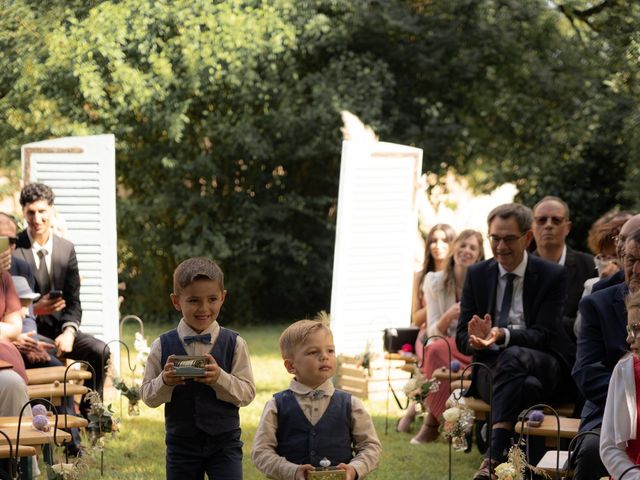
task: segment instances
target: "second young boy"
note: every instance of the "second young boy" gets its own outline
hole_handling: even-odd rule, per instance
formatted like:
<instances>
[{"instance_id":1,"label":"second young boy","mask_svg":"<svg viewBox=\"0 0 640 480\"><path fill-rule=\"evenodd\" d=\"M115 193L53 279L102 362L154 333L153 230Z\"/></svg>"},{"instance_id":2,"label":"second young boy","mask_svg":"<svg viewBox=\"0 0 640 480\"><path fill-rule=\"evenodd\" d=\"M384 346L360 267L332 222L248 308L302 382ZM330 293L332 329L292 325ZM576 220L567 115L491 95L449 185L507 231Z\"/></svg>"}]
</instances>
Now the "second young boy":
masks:
<instances>
[{"instance_id":1,"label":"second young boy","mask_svg":"<svg viewBox=\"0 0 640 480\"><path fill-rule=\"evenodd\" d=\"M304 480L307 472L320 466L323 459L328 460L333 466L346 471L346 480L362 479L378 465L381 445L370 417L360 400L343 391L335 389L331 379L336 370L336 358L332 333L329 328L317 321L301 320L288 327L280 337L280 347L285 367L289 373L295 375L287 390L277 393L265 406L254 441L252 459L257 468L270 478L285 480Z\"/></svg>"}]
</instances>

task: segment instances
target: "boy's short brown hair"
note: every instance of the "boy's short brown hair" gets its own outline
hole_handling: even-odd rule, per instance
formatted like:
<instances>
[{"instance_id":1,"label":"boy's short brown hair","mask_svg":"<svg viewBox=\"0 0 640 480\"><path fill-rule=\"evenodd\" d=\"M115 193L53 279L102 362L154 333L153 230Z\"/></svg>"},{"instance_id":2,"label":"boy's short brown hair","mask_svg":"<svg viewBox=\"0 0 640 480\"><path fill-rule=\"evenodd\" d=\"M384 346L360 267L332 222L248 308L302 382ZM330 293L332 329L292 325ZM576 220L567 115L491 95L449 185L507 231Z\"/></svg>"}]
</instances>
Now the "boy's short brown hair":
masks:
<instances>
[{"instance_id":1,"label":"boy's short brown hair","mask_svg":"<svg viewBox=\"0 0 640 480\"><path fill-rule=\"evenodd\" d=\"M295 349L302 345L307 337L311 334L317 331L325 331L331 334L332 333L329 327L321 322L316 320L303 319L295 322L285 329L281 335L279 341L281 353L283 359L291 359L295 353Z\"/></svg>"},{"instance_id":2,"label":"boy's short brown hair","mask_svg":"<svg viewBox=\"0 0 640 480\"><path fill-rule=\"evenodd\" d=\"M221 290L224 290L224 275L220 267L213 261L205 257L194 257L186 260L179 264L176 268L173 275L173 293L178 296L183 289L190 285L193 281L201 279L208 280L212 280L218 282Z\"/></svg>"}]
</instances>

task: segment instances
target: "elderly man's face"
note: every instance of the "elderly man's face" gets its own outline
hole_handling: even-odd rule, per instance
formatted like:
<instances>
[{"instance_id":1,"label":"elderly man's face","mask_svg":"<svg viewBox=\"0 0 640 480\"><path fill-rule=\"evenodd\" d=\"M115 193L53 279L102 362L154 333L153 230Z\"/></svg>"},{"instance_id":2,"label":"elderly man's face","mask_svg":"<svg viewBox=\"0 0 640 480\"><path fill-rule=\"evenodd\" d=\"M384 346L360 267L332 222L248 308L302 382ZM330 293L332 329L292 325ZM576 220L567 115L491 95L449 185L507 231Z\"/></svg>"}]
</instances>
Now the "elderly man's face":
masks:
<instances>
[{"instance_id":1,"label":"elderly man's face","mask_svg":"<svg viewBox=\"0 0 640 480\"><path fill-rule=\"evenodd\" d=\"M624 263L625 280L631 293L637 291L640 287L640 244L632 240L627 240L625 244Z\"/></svg>"},{"instance_id":2,"label":"elderly man's face","mask_svg":"<svg viewBox=\"0 0 640 480\"><path fill-rule=\"evenodd\" d=\"M640 215L635 215L628 219L622 226L617 239L616 246L617 253L618 259L622 262L624 262L625 248L625 244L628 237L636 230L640 229Z\"/></svg>"},{"instance_id":3,"label":"elderly man's face","mask_svg":"<svg viewBox=\"0 0 640 480\"><path fill-rule=\"evenodd\" d=\"M553 200L547 200L536 207L534 211L534 217L533 232L537 247L550 248L564 246L565 240L571 229L571 223L566 217L566 213L562 204Z\"/></svg>"}]
</instances>

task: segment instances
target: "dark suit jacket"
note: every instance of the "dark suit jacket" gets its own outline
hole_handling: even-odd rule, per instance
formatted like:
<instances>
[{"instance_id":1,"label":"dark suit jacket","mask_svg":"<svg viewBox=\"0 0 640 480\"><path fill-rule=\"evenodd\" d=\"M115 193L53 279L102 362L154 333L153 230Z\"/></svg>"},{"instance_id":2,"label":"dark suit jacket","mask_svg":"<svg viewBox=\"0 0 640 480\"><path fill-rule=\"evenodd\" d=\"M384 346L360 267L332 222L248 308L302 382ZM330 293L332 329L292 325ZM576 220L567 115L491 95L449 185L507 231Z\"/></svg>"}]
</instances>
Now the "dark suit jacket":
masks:
<instances>
[{"instance_id":1,"label":"dark suit jacket","mask_svg":"<svg viewBox=\"0 0 640 480\"><path fill-rule=\"evenodd\" d=\"M592 288L592 293L602 290L615 285L625 282L624 270L620 269L615 273L607 277L603 278L594 284Z\"/></svg>"},{"instance_id":2,"label":"dark suit jacket","mask_svg":"<svg viewBox=\"0 0 640 480\"><path fill-rule=\"evenodd\" d=\"M618 361L628 350L626 339L627 312L624 300L628 290L625 282L596 292L583 298L579 306L582 319L578 336L576 362L571 374L586 401L582 411L580 431L584 431L601 426L612 370Z\"/></svg>"},{"instance_id":3,"label":"dark suit jacket","mask_svg":"<svg viewBox=\"0 0 640 480\"><path fill-rule=\"evenodd\" d=\"M71 322L75 324L78 329L81 323L82 311L80 301L80 278L75 250L72 242L53 234L51 258L51 289L59 289L63 291L63 295L66 305L65 309L52 315L38 315L38 329L44 335L53 338L61 333L63 324ZM24 260L29 264L33 272L37 270L31 246L31 242L26 231L19 233L15 255ZM35 291L44 295L49 292L41 291L36 278Z\"/></svg>"},{"instance_id":4,"label":"dark suit jacket","mask_svg":"<svg viewBox=\"0 0 640 480\"><path fill-rule=\"evenodd\" d=\"M567 296L564 305L562 323L569 338L575 343L574 326L578 310L578 305L584 290L584 284L587 279L597 277L598 275L593 256L589 254L574 250L567 246L567 251L564 265L567 273ZM537 249L533 254L538 255Z\"/></svg>"},{"instance_id":5,"label":"dark suit jacket","mask_svg":"<svg viewBox=\"0 0 640 480\"><path fill-rule=\"evenodd\" d=\"M566 270L560 265L543 260L533 255L529 255L523 286L523 302L525 329L510 330L510 346L522 346L552 353L564 364L567 372L571 370L575 357L575 348L561 326L561 315L566 293ZM468 346L468 324L474 314L481 316L490 313L495 323L496 294L499 272L497 260L490 259L469 267L466 278L461 301L461 312L456 335L456 343L459 350L463 353L474 356L474 360L482 362L484 357L495 356L495 352L488 350L476 351Z\"/></svg>"},{"instance_id":6,"label":"dark suit jacket","mask_svg":"<svg viewBox=\"0 0 640 480\"><path fill-rule=\"evenodd\" d=\"M593 278L598 276L593 256L589 254L577 251L567 247L567 252L565 262L565 267L567 271L567 298L564 307L563 316L575 319L578 311L578 306L584 290L584 284L587 279Z\"/></svg>"}]
</instances>

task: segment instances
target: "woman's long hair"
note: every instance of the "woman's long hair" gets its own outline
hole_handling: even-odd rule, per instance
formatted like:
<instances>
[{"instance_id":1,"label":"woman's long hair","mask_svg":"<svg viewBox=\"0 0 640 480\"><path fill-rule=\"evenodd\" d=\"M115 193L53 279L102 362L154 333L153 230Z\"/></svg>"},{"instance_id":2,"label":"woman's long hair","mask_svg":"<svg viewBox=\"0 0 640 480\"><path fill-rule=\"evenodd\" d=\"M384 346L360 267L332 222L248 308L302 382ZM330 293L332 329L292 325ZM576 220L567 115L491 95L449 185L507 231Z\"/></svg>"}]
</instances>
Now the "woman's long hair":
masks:
<instances>
[{"instance_id":1,"label":"woman's long hair","mask_svg":"<svg viewBox=\"0 0 640 480\"><path fill-rule=\"evenodd\" d=\"M446 238L446 242L449 246L449 251L450 251L456 237L455 231L449 224L435 224L430 230L427 236L426 240L425 259L423 271L423 278L429 271L435 271L436 267L436 263L434 258L431 253L431 245L434 236L437 231L441 231L444 232Z\"/></svg>"},{"instance_id":2,"label":"woman's long hair","mask_svg":"<svg viewBox=\"0 0 640 480\"><path fill-rule=\"evenodd\" d=\"M455 281L454 268L455 264L454 260L455 254L460 248L463 242L470 237L475 237L478 242L479 248L479 256L475 263L477 263L484 260L485 256L483 244L483 238L481 233L472 229L466 229L461 232L455 240L448 254L445 268L443 273L444 279L445 290L453 289L451 291L455 292Z\"/></svg>"}]
</instances>

